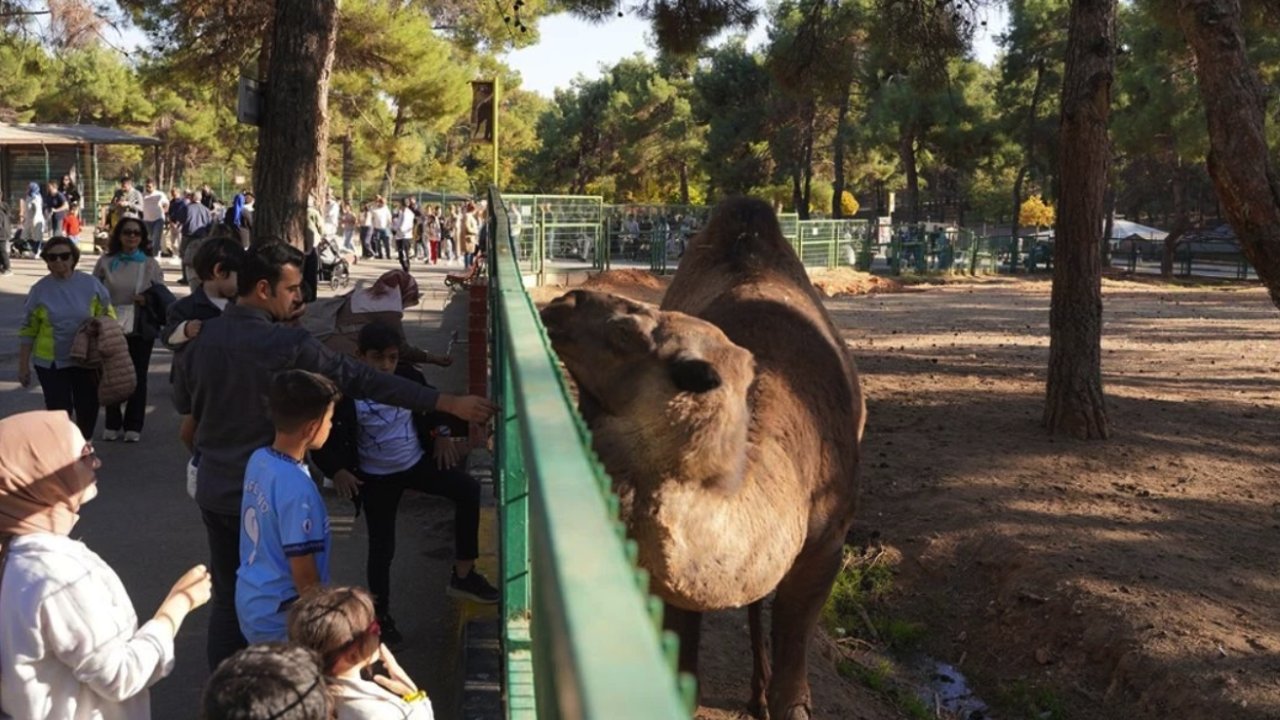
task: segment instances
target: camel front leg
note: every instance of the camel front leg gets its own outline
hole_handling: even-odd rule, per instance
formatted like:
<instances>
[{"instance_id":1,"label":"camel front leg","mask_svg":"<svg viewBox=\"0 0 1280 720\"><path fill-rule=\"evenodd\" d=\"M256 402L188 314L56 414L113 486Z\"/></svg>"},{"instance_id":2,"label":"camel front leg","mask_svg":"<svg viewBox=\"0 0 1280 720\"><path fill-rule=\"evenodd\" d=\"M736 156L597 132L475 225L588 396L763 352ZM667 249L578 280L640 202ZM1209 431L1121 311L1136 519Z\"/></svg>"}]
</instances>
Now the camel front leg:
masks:
<instances>
[{"instance_id":1,"label":"camel front leg","mask_svg":"<svg viewBox=\"0 0 1280 720\"><path fill-rule=\"evenodd\" d=\"M684 610L667 603L664 608L664 629L671 630L679 637L679 670L697 677L698 653L699 648L702 613L693 611Z\"/></svg>"},{"instance_id":2,"label":"camel front leg","mask_svg":"<svg viewBox=\"0 0 1280 720\"><path fill-rule=\"evenodd\" d=\"M753 664L753 671L751 685L751 698L748 705L749 714L761 720L769 720L767 693L770 682L771 670L767 642L765 638L763 624L763 614L764 598L749 605L748 611Z\"/></svg>"},{"instance_id":3,"label":"camel front leg","mask_svg":"<svg viewBox=\"0 0 1280 720\"><path fill-rule=\"evenodd\" d=\"M819 617L841 563L842 536L820 548L810 548L803 552L778 587L771 613L771 630L773 650L773 675L768 688L770 717L774 720L808 720L813 717L807 673L807 651Z\"/></svg>"}]
</instances>

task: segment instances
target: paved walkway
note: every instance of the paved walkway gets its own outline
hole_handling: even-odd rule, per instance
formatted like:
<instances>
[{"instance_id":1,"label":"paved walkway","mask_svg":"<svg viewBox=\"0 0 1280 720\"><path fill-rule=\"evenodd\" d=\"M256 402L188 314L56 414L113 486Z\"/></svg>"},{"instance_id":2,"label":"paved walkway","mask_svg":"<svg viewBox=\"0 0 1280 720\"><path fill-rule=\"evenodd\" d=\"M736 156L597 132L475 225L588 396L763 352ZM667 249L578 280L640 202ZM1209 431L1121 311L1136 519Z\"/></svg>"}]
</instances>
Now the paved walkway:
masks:
<instances>
[{"instance_id":1,"label":"paved walkway","mask_svg":"<svg viewBox=\"0 0 1280 720\"><path fill-rule=\"evenodd\" d=\"M158 344L150 367L148 417L141 444L95 442L104 467L99 471L101 495L85 508L74 534L97 552L121 575L141 619L148 619L179 575L190 566L207 560L207 545L198 509L185 493L186 452L177 438L178 417L172 408L168 376L172 355ZM444 595L452 560L452 506L446 501L410 493L402 503L398 525L397 556L393 573L393 613L406 639L396 653L403 666L432 697L438 718L457 718L461 621L493 610L458 603ZM16 384L17 332L27 288L46 273L42 261L14 260L14 275L0 277L0 416L44 407L38 383L26 390ZM200 693L206 677L204 650L208 611L201 608L185 623L177 643L177 663L174 672L152 689L153 717L166 719L196 718ZM406 316L405 326L411 341L434 352L444 352L455 329L465 341L466 307L464 295L452 303L443 283L445 267L413 267L422 290L423 302ZM363 584L367 535L363 518L353 518L352 505L326 492L333 530L332 576L338 584ZM454 348L452 368L424 367L428 380L446 392L464 392L467 346L461 343ZM483 518L481 569L495 582L491 518ZM399 265L392 261L362 261L353 268L353 280L370 279ZM164 271L175 294L186 294L176 285L177 266L169 262ZM78 269L90 271L97 257L87 254ZM482 497L489 502L493 495L487 488ZM325 287L321 297L335 294Z\"/></svg>"}]
</instances>

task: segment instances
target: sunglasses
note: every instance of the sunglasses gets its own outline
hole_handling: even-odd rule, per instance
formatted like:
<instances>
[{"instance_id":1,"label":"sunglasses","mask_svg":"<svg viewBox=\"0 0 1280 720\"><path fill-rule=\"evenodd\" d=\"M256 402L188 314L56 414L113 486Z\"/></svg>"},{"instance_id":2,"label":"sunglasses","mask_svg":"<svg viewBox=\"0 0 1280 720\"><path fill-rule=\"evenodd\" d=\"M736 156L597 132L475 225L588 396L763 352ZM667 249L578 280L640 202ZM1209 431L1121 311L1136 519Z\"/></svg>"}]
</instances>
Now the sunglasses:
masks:
<instances>
[{"instance_id":1,"label":"sunglasses","mask_svg":"<svg viewBox=\"0 0 1280 720\"><path fill-rule=\"evenodd\" d=\"M73 257L73 253L69 252L62 253L48 253L44 256L45 262L68 261Z\"/></svg>"},{"instance_id":2,"label":"sunglasses","mask_svg":"<svg viewBox=\"0 0 1280 720\"><path fill-rule=\"evenodd\" d=\"M123 229L119 232L121 236L141 236L143 232L139 229Z\"/></svg>"}]
</instances>

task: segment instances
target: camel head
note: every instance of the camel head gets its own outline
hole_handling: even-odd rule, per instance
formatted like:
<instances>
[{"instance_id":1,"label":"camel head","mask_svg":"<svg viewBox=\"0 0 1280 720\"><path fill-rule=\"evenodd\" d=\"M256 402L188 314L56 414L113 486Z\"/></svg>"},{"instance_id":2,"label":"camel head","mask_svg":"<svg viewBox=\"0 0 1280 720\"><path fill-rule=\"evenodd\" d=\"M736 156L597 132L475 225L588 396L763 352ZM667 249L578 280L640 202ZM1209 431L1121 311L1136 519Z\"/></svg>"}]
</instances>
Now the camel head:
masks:
<instances>
[{"instance_id":1,"label":"camel head","mask_svg":"<svg viewBox=\"0 0 1280 720\"><path fill-rule=\"evenodd\" d=\"M615 479L624 471L639 485L646 480L635 473L652 471L655 482L666 476L730 488L742 468L749 420L748 392L756 377L752 353L731 342L717 326L680 312L660 311L615 295L576 289L556 299L540 313L552 345L578 386L580 409L592 430L597 452Z\"/></svg>"}]
</instances>

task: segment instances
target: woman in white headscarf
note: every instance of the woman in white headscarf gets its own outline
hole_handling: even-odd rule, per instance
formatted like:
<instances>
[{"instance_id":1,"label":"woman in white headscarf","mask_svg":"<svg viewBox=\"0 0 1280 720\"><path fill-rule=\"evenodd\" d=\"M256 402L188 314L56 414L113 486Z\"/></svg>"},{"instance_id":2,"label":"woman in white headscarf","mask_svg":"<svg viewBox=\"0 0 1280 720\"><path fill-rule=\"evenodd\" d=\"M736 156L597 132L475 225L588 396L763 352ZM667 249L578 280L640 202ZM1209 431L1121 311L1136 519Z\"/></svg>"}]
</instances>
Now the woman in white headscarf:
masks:
<instances>
[{"instance_id":1,"label":"woman in white headscarf","mask_svg":"<svg viewBox=\"0 0 1280 720\"><path fill-rule=\"evenodd\" d=\"M145 720L151 717L148 688L173 670L175 636L185 616L208 600L212 583L204 565L193 567L178 580L151 620L139 627L131 601L117 574L96 554L69 534L79 519L80 506L97 496L96 471L101 463L74 423L61 411L38 411L13 415L0 422L0 609L0 716L11 718Z\"/></svg>"}]
</instances>

